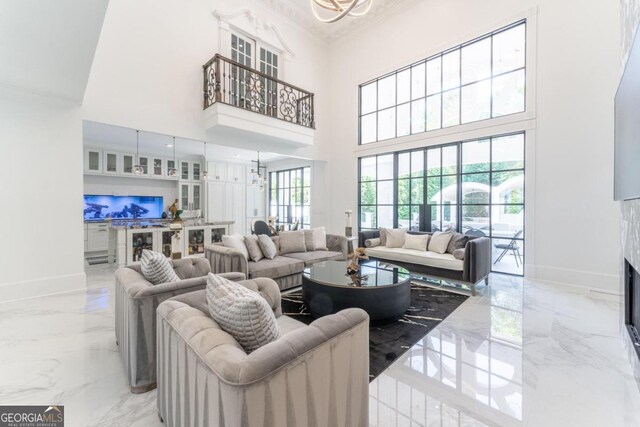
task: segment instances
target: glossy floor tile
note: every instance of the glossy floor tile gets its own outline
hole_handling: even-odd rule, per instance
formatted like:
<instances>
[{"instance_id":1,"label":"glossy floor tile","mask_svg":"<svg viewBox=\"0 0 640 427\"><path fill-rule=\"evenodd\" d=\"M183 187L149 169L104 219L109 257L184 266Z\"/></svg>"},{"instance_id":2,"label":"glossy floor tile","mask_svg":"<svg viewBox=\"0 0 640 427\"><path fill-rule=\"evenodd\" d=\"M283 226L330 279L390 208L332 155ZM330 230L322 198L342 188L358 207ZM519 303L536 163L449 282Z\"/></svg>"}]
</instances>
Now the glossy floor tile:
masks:
<instances>
[{"instance_id":1,"label":"glossy floor tile","mask_svg":"<svg viewBox=\"0 0 640 427\"><path fill-rule=\"evenodd\" d=\"M640 395L627 355L619 322L618 302L615 298L506 276L493 275L490 288L481 288L479 297L471 298L373 382L370 388L370 426L388 427L404 426L640 426ZM88 290L0 304L0 404L64 404L68 426L163 426L156 415L156 391L140 395L129 394L114 335L113 267L105 265L87 266Z\"/></svg>"}]
</instances>

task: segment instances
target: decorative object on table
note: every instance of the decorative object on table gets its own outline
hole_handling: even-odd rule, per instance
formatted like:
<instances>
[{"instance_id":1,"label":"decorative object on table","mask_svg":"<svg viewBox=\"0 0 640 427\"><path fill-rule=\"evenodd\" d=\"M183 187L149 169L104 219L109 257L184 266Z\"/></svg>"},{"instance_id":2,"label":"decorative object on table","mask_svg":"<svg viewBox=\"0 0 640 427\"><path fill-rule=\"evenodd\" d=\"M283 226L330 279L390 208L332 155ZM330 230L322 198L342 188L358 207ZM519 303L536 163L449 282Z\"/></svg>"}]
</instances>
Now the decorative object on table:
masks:
<instances>
[{"instance_id":1,"label":"decorative object on table","mask_svg":"<svg viewBox=\"0 0 640 427\"><path fill-rule=\"evenodd\" d=\"M422 340L427 334L460 306L468 297L443 290L426 287L414 283L410 284L410 307L398 321L382 325L369 325L369 366L370 372L369 381L372 381L414 345ZM282 295L282 314L309 325L315 318L311 316L308 307L304 304L301 290Z\"/></svg>"},{"instance_id":2,"label":"decorative object on table","mask_svg":"<svg viewBox=\"0 0 640 427\"><path fill-rule=\"evenodd\" d=\"M172 218L173 218L172 222L182 222L182 220L180 217L183 211L179 209L178 208L178 199L175 199L174 203L173 204L169 206L168 211L172 214Z\"/></svg>"},{"instance_id":3,"label":"decorative object on table","mask_svg":"<svg viewBox=\"0 0 640 427\"><path fill-rule=\"evenodd\" d=\"M167 213L165 212L163 212L161 216L162 219L167 219L168 217Z\"/></svg>"},{"instance_id":4,"label":"decorative object on table","mask_svg":"<svg viewBox=\"0 0 640 427\"><path fill-rule=\"evenodd\" d=\"M277 236L281 230L280 231L278 227L276 224L278 217L270 216L266 219L268 220L268 225L272 236Z\"/></svg>"},{"instance_id":5,"label":"decorative object on table","mask_svg":"<svg viewBox=\"0 0 640 427\"><path fill-rule=\"evenodd\" d=\"M311 0L311 5L312 11L317 20L324 23L333 23L345 17L345 16L358 17L364 16L370 9L373 3L373 0ZM334 13L333 15L323 14L319 13L322 9Z\"/></svg>"},{"instance_id":6,"label":"decorative object on table","mask_svg":"<svg viewBox=\"0 0 640 427\"><path fill-rule=\"evenodd\" d=\"M176 231L171 238L171 249L172 259L182 259L182 249L183 245L182 242L181 231ZM181 225L182 224L176 224Z\"/></svg>"},{"instance_id":7,"label":"decorative object on table","mask_svg":"<svg viewBox=\"0 0 640 427\"><path fill-rule=\"evenodd\" d=\"M348 237L352 237L353 230L352 227L352 218L351 218L353 211L351 210L346 210L345 213L346 217L345 228L345 236Z\"/></svg>"},{"instance_id":8,"label":"decorative object on table","mask_svg":"<svg viewBox=\"0 0 640 427\"><path fill-rule=\"evenodd\" d=\"M360 272L359 260L367 260L369 259L365 252L365 248L358 248L354 250L354 253L350 257L351 262L347 267L347 273L350 277Z\"/></svg>"}]
</instances>

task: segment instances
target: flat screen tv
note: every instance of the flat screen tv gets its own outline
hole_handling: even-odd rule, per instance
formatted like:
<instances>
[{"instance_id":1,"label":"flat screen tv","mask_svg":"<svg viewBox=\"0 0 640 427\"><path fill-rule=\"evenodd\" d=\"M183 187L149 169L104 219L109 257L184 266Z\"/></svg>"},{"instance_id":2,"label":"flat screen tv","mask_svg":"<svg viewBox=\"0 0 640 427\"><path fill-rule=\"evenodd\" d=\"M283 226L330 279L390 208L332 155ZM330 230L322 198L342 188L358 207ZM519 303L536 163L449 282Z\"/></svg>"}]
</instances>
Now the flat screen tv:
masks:
<instances>
[{"instance_id":1,"label":"flat screen tv","mask_svg":"<svg viewBox=\"0 0 640 427\"><path fill-rule=\"evenodd\" d=\"M118 219L156 219L161 218L163 211L163 197L157 196L122 196L100 195L84 195L84 219L89 220Z\"/></svg>"},{"instance_id":2,"label":"flat screen tv","mask_svg":"<svg viewBox=\"0 0 640 427\"><path fill-rule=\"evenodd\" d=\"M619 201L640 198L640 44L639 37L636 37L615 97L615 134L614 199Z\"/></svg>"}]
</instances>

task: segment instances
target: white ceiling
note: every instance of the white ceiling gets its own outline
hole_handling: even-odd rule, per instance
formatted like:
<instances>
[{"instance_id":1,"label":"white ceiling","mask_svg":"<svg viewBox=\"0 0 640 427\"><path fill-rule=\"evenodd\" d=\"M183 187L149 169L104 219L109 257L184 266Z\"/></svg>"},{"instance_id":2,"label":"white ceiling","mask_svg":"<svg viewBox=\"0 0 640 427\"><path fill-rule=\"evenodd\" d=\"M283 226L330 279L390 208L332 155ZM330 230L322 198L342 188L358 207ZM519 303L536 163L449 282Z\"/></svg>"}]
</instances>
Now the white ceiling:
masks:
<instances>
[{"instance_id":1,"label":"white ceiling","mask_svg":"<svg viewBox=\"0 0 640 427\"><path fill-rule=\"evenodd\" d=\"M312 13L310 0L258 0L296 24L304 28L330 43L340 39L350 34L363 27L375 22L377 18L388 14L400 9L400 7L417 0L374 0L370 10L365 16L356 18L348 16L335 23L323 23L318 21Z\"/></svg>"},{"instance_id":2,"label":"white ceiling","mask_svg":"<svg viewBox=\"0 0 640 427\"><path fill-rule=\"evenodd\" d=\"M80 103L82 100L107 7L109 0L1 0L0 8L0 84L48 96L56 97Z\"/></svg>"},{"instance_id":3,"label":"white ceiling","mask_svg":"<svg viewBox=\"0 0 640 427\"><path fill-rule=\"evenodd\" d=\"M136 152L136 130L124 127L88 121L83 121L83 137L85 145L109 150L129 152ZM173 140L172 136L144 131L139 132L139 149L141 153L155 154L167 157L173 157L173 147L167 147ZM256 151L207 143L207 159L247 163L256 159ZM176 138L176 156L189 155L200 156L204 154L204 142L185 138ZM286 159L284 155L266 152L260 152L260 160L265 162Z\"/></svg>"}]
</instances>

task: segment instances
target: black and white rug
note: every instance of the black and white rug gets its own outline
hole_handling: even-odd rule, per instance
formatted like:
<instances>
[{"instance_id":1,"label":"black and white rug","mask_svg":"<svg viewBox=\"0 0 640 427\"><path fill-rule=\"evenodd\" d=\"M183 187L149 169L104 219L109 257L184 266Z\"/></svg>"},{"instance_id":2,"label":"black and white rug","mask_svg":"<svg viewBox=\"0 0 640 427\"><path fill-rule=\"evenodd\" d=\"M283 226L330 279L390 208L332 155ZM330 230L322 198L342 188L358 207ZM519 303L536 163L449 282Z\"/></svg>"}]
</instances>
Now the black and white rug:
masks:
<instances>
[{"instance_id":1,"label":"black and white rug","mask_svg":"<svg viewBox=\"0 0 640 427\"><path fill-rule=\"evenodd\" d=\"M466 300L467 296L431 288L412 283L412 292L411 305L403 317L396 322L380 326L371 326L369 335L370 369L370 381L376 377L449 315ZM302 301L302 290L296 291L282 295L282 309L284 314L307 324L314 320Z\"/></svg>"}]
</instances>

